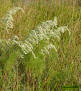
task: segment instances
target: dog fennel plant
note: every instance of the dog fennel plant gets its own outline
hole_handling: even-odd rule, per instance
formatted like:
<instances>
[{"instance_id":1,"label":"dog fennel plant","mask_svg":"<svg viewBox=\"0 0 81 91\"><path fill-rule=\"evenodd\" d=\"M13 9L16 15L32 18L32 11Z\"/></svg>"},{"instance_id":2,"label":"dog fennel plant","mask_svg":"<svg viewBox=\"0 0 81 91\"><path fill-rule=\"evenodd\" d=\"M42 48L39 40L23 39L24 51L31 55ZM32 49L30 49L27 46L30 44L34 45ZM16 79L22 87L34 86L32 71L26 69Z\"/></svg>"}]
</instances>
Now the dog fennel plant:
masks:
<instances>
[{"instance_id":1,"label":"dog fennel plant","mask_svg":"<svg viewBox=\"0 0 81 91\"><path fill-rule=\"evenodd\" d=\"M61 33L65 33L63 32L68 31L70 35L70 32L67 26L63 26L59 27L58 28L57 17L55 17L54 20L50 20L43 22L37 26L34 30L30 30L32 31L27 36L24 41L20 41L18 37L16 36L13 37L15 38L6 40L5 41L8 46L17 45L17 46L21 51L21 56L22 58L25 53L25 55L31 52L34 57L35 58L36 58L35 53L33 51L38 44L40 43L41 46L41 43L39 42L43 41L47 43L46 46L48 43L49 47L50 48L45 47L45 44L44 47L45 48L41 49L40 53L44 52L42 51L47 51L47 53L49 49L54 48L56 52L57 48L56 49L55 45L51 44L51 41L50 41L52 37L54 40L60 41ZM2 19L2 22L6 25L6 29L8 33L10 28L11 29L12 29L14 25L13 26L13 22L14 20L12 15L15 15L18 10L21 10L23 13L24 11L23 9L19 7L16 7L14 8L9 11L8 12ZM2 42L1 41L3 41L4 40L0 40L0 41L0 43L4 43Z\"/></svg>"},{"instance_id":2,"label":"dog fennel plant","mask_svg":"<svg viewBox=\"0 0 81 91\"><path fill-rule=\"evenodd\" d=\"M9 39L8 41L9 41L11 45L15 44L19 47L20 47L22 51L24 54L28 54L28 53L32 52L32 53L35 59L36 57L33 51L35 45L37 45L43 40L46 42L48 42L48 40L50 44L50 39L53 38L58 40L59 41L60 41L61 33L65 33L63 32L68 31L70 35L70 32L67 26L64 26L58 27L57 23L57 19L55 16L54 20L49 20L45 22L43 22L34 29L36 30L31 30L31 31L24 41L20 41L14 39L16 38L18 39L18 38L16 35L15 37L13 40Z\"/></svg>"},{"instance_id":3,"label":"dog fennel plant","mask_svg":"<svg viewBox=\"0 0 81 91\"><path fill-rule=\"evenodd\" d=\"M55 17L54 20L50 20L43 22L37 26L34 30L30 30L32 31L28 34L24 40L20 40L16 35L12 38L7 40L5 39L1 39L0 42L1 50L5 52L3 55L5 55L7 51L8 55L5 59L7 58L6 63L5 61L4 69L8 70L7 71L7 72L11 70L17 61L21 60L22 64L24 64L28 69L32 69L32 72L35 73L40 73L38 74L42 73L42 72L45 67L45 61L42 60L46 57L42 56L45 55L45 56L50 54L50 50L57 52L59 46L57 42L59 42L61 39L61 34L64 34L67 30L70 36L70 32L67 26L63 26L59 27L57 21L57 17ZM8 33L9 33L9 31L13 29L14 25L13 24L14 18L13 20L13 15L15 15L17 11L22 10L20 11L24 12L22 8L18 7L16 7L9 11L8 12L2 19L3 24L5 24L5 28ZM3 57L2 55L2 60L3 58ZM33 58L32 56L33 54ZM55 50L52 50L53 49Z\"/></svg>"}]
</instances>

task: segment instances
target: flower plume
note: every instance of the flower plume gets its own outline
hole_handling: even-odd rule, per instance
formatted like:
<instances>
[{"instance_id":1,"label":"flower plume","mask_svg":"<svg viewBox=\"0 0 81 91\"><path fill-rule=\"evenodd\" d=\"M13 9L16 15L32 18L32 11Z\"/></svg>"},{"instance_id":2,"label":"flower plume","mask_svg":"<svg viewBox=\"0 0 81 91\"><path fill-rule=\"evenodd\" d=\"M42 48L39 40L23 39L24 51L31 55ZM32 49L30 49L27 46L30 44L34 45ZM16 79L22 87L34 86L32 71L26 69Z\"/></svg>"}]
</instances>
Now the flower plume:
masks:
<instances>
[{"instance_id":1,"label":"flower plume","mask_svg":"<svg viewBox=\"0 0 81 91\"><path fill-rule=\"evenodd\" d=\"M9 33L9 31L11 28L12 30L14 26L13 21L14 21L13 16L14 15L20 10L21 11L24 13L24 10L23 9L19 7L16 7L7 12L7 14L2 18L2 22L5 26L5 30Z\"/></svg>"},{"instance_id":2,"label":"flower plume","mask_svg":"<svg viewBox=\"0 0 81 91\"><path fill-rule=\"evenodd\" d=\"M36 30L32 30L24 41L19 41L13 40L11 41L13 45L14 43L17 44L19 46L24 54L27 54L31 52L34 56L35 58L35 55L33 51L33 50L36 44L37 45L39 42L40 44L40 41L44 40L48 41L52 38L57 39L59 41L60 41L61 33L65 33L63 32L68 31L70 35L70 32L67 26L65 26L57 27L58 23L57 25L57 19L55 16L54 20L50 20L45 22L43 22L34 29ZM46 47L48 50L50 47L55 49L55 52L57 50L55 46L56 45L50 44ZM44 52L46 51L43 51L43 48L41 51ZM44 49L45 50L45 47Z\"/></svg>"}]
</instances>

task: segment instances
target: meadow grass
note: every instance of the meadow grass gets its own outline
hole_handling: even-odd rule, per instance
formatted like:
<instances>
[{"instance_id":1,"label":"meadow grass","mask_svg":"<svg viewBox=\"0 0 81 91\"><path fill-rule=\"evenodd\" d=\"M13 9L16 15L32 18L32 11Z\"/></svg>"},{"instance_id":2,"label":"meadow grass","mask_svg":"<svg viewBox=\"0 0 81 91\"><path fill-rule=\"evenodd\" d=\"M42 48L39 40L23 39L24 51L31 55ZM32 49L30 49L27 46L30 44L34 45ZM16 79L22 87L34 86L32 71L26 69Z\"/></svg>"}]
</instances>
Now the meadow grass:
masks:
<instances>
[{"instance_id":1,"label":"meadow grass","mask_svg":"<svg viewBox=\"0 0 81 91\"><path fill-rule=\"evenodd\" d=\"M22 3L21 0L16 2L15 0L1 0L0 3L0 87L0 91L45 91L63 91L62 87L65 86L70 86L70 87L74 86L78 86L80 90L81 82L81 7L77 5L64 3L59 5L57 4L55 4L54 0L50 1L46 1L40 0L39 1L35 0L35 2ZM50 40L57 48L58 46L57 52L51 49L49 49L49 54L40 55L40 49L50 43L49 42L42 41L36 45L35 44L34 52L36 56L36 58L33 57L32 53L21 55L22 51L21 53L19 46L14 44L11 46L7 45L5 41L7 41L10 39L12 40L15 37L13 36L18 36L18 41L20 41L24 42L24 41L31 32L34 29L40 24L43 22L45 22L48 20L53 20L56 15L58 23L58 27L61 26L68 26L69 29L71 33L70 36L69 36L67 32L61 35L60 40L59 42L58 42L51 38ZM9 31L9 33L5 30L5 26L3 25L1 21L3 16L5 16L7 12L13 8L15 7L19 7L23 8L24 12L25 13L19 12L21 11L17 12L17 14L13 16L14 18L13 25L14 23L14 28ZM24 57L22 59L20 56L20 55ZM4 41L2 42L1 42L3 39Z\"/></svg>"}]
</instances>

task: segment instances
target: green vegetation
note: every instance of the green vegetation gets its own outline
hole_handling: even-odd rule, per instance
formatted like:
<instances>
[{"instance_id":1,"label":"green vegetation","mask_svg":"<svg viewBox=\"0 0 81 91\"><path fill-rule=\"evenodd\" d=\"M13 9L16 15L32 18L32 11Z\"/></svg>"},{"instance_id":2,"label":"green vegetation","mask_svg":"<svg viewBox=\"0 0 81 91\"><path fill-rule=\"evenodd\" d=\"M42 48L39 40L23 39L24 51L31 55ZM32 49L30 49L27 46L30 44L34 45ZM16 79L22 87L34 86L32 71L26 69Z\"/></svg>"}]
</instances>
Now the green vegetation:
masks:
<instances>
[{"instance_id":1,"label":"green vegetation","mask_svg":"<svg viewBox=\"0 0 81 91\"><path fill-rule=\"evenodd\" d=\"M59 5L57 1L55 4L55 0L43 0L38 0L27 2L27 4L21 0L15 1L17 0L1 0L0 3L0 91L63 91L63 90L68 88L68 91L70 91L69 87L70 89L72 86L73 91L78 88L81 89L81 39L81 11L80 2L79 4L75 4L72 0L71 1L70 3L66 2L62 2Z\"/></svg>"}]
</instances>

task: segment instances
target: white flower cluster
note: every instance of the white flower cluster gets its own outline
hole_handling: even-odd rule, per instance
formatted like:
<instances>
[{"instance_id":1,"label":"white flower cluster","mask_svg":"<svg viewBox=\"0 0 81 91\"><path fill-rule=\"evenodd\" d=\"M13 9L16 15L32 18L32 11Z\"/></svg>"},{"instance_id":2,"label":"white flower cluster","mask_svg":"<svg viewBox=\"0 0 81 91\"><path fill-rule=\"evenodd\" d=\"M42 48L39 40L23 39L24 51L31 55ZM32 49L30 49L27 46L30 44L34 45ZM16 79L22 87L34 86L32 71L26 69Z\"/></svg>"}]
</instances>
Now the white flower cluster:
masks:
<instances>
[{"instance_id":1,"label":"white flower cluster","mask_svg":"<svg viewBox=\"0 0 81 91\"><path fill-rule=\"evenodd\" d=\"M9 30L14 28L13 27L14 25L13 24L14 18L13 20L13 15L15 15L17 11L21 10L23 12L25 11L23 9L19 7L16 7L7 12L7 14L2 18L2 22L5 26L6 31L9 33Z\"/></svg>"},{"instance_id":2,"label":"white flower cluster","mask_svg":"<svg viewBox=\"0 0 81 91\"><path fill-rule=\"evenodd\" d=\"M46 46L42 49L41 50L41 54L45 55L43 54L49 54L49 49L54 49L57 53L57 51L56 47L52 44L50 42L50 44Z\"/></svg>"},{"instance_id":3,"label":"white flower cluster","mask_svg":"<svg viewBox=\"0 0 81 91\"><path fill-rule=\"evenodd\" d=\"M18 45L20 47L24 54L29 54L27 53L32 52L32 53L35 58L35 54L33 52L34 46L40 42L40 41L44 40L48 41L51 37L56 38L59 42L61 34L61 33L65 33L63 32L68 31L70 35L70 32L67 26L65 26L57 27L57 18L55 17L53 21L51 20L44 22L41 23L43 24L38 25L35 30L32 30L31 32L24 41L20 41L14 40L11 42L14 43ZM46 48L48 49L52 47L53 48L56 50L55 46L51 44Z\"/></svg>"}]
</instances>

